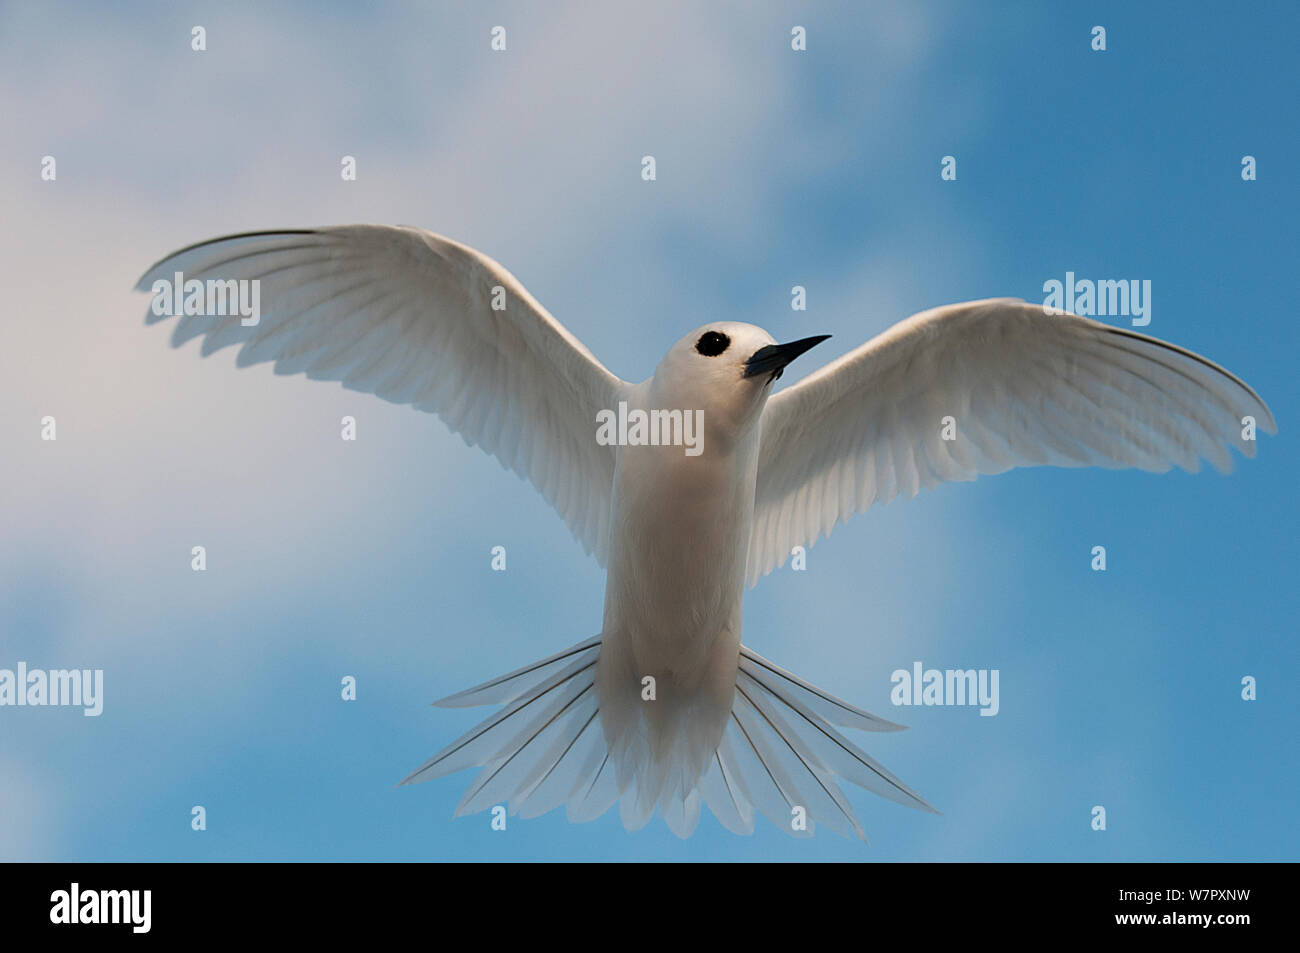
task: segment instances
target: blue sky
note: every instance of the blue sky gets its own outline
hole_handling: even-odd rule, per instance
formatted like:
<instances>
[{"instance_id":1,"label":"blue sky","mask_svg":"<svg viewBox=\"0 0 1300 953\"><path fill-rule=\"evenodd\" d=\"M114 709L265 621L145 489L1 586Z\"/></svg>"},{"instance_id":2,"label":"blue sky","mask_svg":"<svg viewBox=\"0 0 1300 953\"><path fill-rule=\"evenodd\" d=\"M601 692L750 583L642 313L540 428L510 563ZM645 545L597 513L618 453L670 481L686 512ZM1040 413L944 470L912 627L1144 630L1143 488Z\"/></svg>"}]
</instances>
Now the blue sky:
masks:
<instances>
[{"instance_id":1,"label":"blue sky","mask_svg":"<svg viewBox=\"0 0 1300 953\"><path fill-rule=\"evenodd\" d=\"M399 4L361 13L346 5L0 5L0 269L9 303L0 372L0 666L104 668L105 713L0 708L0 858L43 860L433 859L786 860L1296 860L1296 536L1294 423L1300 412L1292 290L1297 252L1295 5L1277 2L1245 13L1205 4L901 4L810 4ZM939 489L862 514L810 551L807 572L776 571L746 596L745 643L815 683L911 729L859 740L944 814L936 818L851 790L869 846L824 833L797 842L761 820L752 838L731 836L706 814L692 839L679 842L659 819L629 835L614 810L590 825L569 825L561 811L493 833L486 815L450 820L470 772L399 790L393 785L483 713L429 708L432 700L596 634L604 577L536 492L427 416L329 385L168 348L168 330L143 324L148 299L129 290L147 265L178 246L227 232L360 221L418 224L478 247L505 265L617 375L639 381L684 331L713 319L757 322L780 339L831 332L799 376L919 309L994 294L1041 300L1043 282L1065 275L1152 280L1152 334L1201 352L1247 379L1268 401L1281 429L1231 475L1032 469ZM892 707L889 674L918 660L931 667L999 669L1002 710ZM338 440L341 415L358 417L360 440ZM207 546L208 572L190 572L190 546ZM490 52L489 29L507 26L508 52ZM490 572L489 549L508 548L508 572ZM358 181L339 179L340 156L357 156ZM1089 571L1089 551L1107 546L1108 572ZM358 701L339 700L339 679L357 676ZM793 284L808 288L808 311L789 310ZM808 51L790 51L792 25L807 27ZM642 155L657 156L658 181L640 180ZM39 440L42 416L57 417L58 441ZM958 180L940 181L941 156L957 157ZM1257 157L1258 181L1241 181L1241 156ZM1258 701L1240 700L1242 676L1258 678ZM191 806L207 808L208 830L190 830ZM208 51L189 49L193 25L206 27ZM1095 24L1107 27L1107 51L1089 49ZM1089 829L1096 804L1107 807L1108 830ZM57 180L39 179L44 155L57 158Z\"/></svg>"}]
</instances>

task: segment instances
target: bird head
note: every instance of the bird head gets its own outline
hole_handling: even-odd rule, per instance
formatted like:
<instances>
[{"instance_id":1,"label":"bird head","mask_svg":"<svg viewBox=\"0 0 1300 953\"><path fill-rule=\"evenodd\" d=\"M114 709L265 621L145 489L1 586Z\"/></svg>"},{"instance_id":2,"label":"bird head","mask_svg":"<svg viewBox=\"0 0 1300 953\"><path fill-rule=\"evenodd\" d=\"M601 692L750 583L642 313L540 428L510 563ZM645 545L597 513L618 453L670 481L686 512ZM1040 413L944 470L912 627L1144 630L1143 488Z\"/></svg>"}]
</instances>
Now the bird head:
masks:
<instances>
[{"instance_id":1,"label":"bird head","mask_svg":"<svg viewBox=\"0 0 1300 953\"><path fill-rule=\"evenodd\" d=\"M735 430L744 428L756 419L784 368L797 357L830 336L818 335L779 345L767 331L756 326L738 322L714 322L695 329L676 342L661 361L654 374L654 388L657 400L667 407L696 408L703 410L706 419Z\"/></svg>"}]
</instances>

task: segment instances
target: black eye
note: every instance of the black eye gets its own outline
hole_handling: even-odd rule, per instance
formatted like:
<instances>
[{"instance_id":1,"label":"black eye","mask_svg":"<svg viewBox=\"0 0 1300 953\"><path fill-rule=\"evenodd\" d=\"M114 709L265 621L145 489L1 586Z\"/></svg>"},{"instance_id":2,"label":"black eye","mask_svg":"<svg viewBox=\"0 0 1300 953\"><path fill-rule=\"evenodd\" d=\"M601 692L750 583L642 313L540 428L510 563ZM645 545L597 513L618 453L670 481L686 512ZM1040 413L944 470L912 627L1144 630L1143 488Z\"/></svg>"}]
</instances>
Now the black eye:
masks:
<instances>
[{"instance_id":1,"label":"black eye","mask_svg":"<svg viewBox=\"0 0 1300 953\"><path fill-rule=\"evenodd\" d=\"M730 338L725 334L714 331L708 331L701 336L696 345L696 350L702 355L710 357L720 355L730 346Z\"/></svg>"}]
</instances>

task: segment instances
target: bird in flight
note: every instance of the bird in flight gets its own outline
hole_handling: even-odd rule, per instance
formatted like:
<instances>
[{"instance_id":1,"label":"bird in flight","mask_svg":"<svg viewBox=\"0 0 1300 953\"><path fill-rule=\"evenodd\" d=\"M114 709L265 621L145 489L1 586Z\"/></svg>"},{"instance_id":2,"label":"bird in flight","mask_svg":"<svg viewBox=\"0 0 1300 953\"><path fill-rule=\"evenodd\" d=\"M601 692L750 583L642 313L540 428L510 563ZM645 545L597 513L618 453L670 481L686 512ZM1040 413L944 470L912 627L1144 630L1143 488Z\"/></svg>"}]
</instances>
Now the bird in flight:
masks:
<instances>
[{"instance_id":1,"label":"bird in flight","mask_svg":"<svg viewBox=\"0 0 1300 953\"><path fill-rule=\"evenodd\" d=\"M1124 329L1006 297L955 304L916 314L774 395L773 386L787 365L825 336L780 344L758 326L728 321L708 322L675 342L646 381L629 384L611 373L497 262L462 244L413 227L355 225L234 235L189 246L153 265L137 288L156 293L148 324L179 310L172 345L202 336L202 356L237 344L239 367L271 361L277 374L303 374L428 412L536 487L607 573L603 622L595 637L436 703L445 706L500 705L502 709L428 760L402 783L418 782L474 766L481 769L457 808L457 816L508 803L510 812L532 818L564 804L571 821L593 820L617 803L628 830L643 827L658 809L677 836L690 836L705 804L728 830L749 834L759 813L790 834L810 834L816 824L866 840L862 825L838 784L842 779L912 808L935 809L840 730L891 731L901 727L836 698L741 644L742 594L801 546L809 546L856 513L927 487L1031 465L1198 470L1202 459L1227 473L1233 449L1254 456L1253 425L1275 434L1275 421L1259 395L1229 371L1185 349ZM259 281L260 312L253 321L167 306L172 278L188 289Z\"/></svg>"}]
</instances>

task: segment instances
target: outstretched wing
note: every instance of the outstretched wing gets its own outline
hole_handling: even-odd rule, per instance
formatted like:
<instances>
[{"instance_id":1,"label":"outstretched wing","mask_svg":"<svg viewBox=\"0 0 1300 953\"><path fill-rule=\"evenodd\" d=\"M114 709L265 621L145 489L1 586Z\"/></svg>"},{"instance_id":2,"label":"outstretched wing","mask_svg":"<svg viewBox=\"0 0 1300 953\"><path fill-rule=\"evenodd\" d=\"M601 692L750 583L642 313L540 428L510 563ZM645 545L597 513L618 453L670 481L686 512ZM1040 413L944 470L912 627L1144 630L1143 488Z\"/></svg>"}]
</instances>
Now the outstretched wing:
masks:
<instances>
[{"instance_id":1,"label":"outstretched wing","mask_svg":"<svg viewBox=\"0 0 1300 953\"><path fill-rule=\"evenodd\" d=\"M595 441L596 412L614 406L626 384L610 373L498 263L468 247L416 228L367 225L232 235L185 248L156 263L139 281L138 290L152 291L156 280L172 281L178 271L188 280L259 280L261 320L246 326L239 317L181 316L171 339L174 346L203 335L202 355L239 344L238 366L273 361L276 374L302 373L439 415L453 431L497 457L503 465L531 481L555 508L585 549L604 564L615 459L614 449ZM148 323L164 320L151 309Z\"/></svg>"},{"instance_id":2,"label":"outstretched wing","mask_svg":"<svg viewBox=\"0 0 1300 953\"><path fill-rule=\"evenodd\" d=\"M1042 307L1014 299L988 299L936 308L913 316L770 399L762 418L762 440L747 577L750 586L785 560L795 545L810 545L851 516L903 493L907 498L942 481L964 480L1030 465L1133 467L1162 473L1174 465L1195 473L1203 457L1223 473L1231 469L1231 446L1253 457L1256 443L1242 438L1244 416L1252 416L1263 431L1276 433L1273 417L1256 392L1225 369L1183 348L1071 314L1047 314Z\"/></svg>"}]
</instances>

